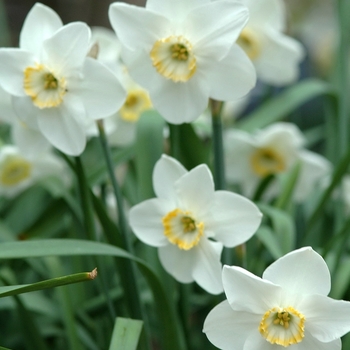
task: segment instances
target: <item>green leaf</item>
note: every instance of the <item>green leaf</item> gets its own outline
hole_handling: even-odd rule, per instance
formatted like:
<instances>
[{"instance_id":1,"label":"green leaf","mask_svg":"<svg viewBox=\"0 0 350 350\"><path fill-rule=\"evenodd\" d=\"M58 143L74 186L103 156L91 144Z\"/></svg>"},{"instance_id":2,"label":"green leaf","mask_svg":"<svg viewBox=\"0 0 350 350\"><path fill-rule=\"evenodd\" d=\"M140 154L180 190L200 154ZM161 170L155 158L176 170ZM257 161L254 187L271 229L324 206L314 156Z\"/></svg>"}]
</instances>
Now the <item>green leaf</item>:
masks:
<instances>
[{"instance_id":1,"label":"green leaf","mask_svg":"<svg viewBox=\"0 0 350 350\"><path fill-rule=\"evenodd\" d=\"M159 159L163 152L163 134L165 125L165 121L159 113L153 110L149 110L142 114L137 124L136 153L136 167L139 201L154 197L152 178L153 169L155 164Z\"/></svg>"},{"instance_id":2,"label":"green leaf","mask_svg":"<svg viewBox=\"0 0 350 350\"><path fill-rule=\"evenodd\" d=\"M292 200L293 192L297 182L300 172L301 167L301 163L299 162L283 177L282 188L280 194L275 203L275 207L282 209L286 209L291 201Z\"/></svg>"},{"instance_id":3,"label":"green leaf","mask_svg":"<svg viewBox=\"0 0 350 350\"><path fill-rule=\"evenodd\" d=\"M209 159L211 151L211 141L207 140L200 139L194 130L193 125L185 123L180 125L173 125L169 124L170 130L170 135L172 147L173 149L171 153L177 159L188 169L191 169L200 164L204 163L209 165Z\"/></svg>"},{"instance_id":4,"label":"green leaf","mask_svg":"<svg viewBox=\"0 0 350 350\"><path fill-rule=\"evenodd\" d=\"M275 247L276 244L279 248L273 248L274 253L278 253L276 252L282 253L280 256L285 254L289 252L294 249L296 231L293 219L289 214L282 210L262 203L258 203L259 209L262 211L263 215L270 219L272 226L274 234L274 240L275 242L268 245Z\"/></svg>"},{"instance_id":5,"label":"green leaf","mask_svg":"<svg viewBox=\"0 0 350 350\"><path fill-rule=\"evenodd\" d=\"M32 315L26 308L18 296L14 296L17 306L23 336L26 341L27 348L30 350L48 350L46 345L40 332L39 328L34 319Z\"/></svg>"},{"instance_id":6,"label":"green leaf","mask_svg":"<svg viewBox=\"0 0 350 350\"><path fill-rule=\"evenodd\" d=\"M170 300L157 276L151 268L142 260L117 247L102 243L84 240L64 239L52 239L48 240L43 240L11 242L5 242L0 245L0 259L19 259L33 257L60 256L99 255L130 259L135 261L146 279L152 291L159 318L159 327L163 335L162 340L164 349L171 350L186 349L183 337L175 311L173 301Z\"/></svg>"},{"instance_id":7,"label":"green leaf","mask_svg":"<svg viewBox=\"0 0 350 350\"><path fill-rule=\"evenodd\" d=\"M33 186L16 197L6 210L6 213L3 214L5 218L4 220L7 225L12 229L15 234L21 234L39 218L46 209L51 200L47 191L39 186Z\"/></svg>"},{"instance_id":8,"label":"green leaf","mask_svg":"<svg viewBox=\"0 0 350 350\"><path fill-rule=\"evenodd\" d=\"M136 350L140 335L142 330L143 322L139 320L135 320L124 318L118 317L116 320L109 349L110 350L118 349L129 350Z\"/></svg>"},{"instance_id":9,"label":"green leaf","mask_svg":"<svg viewBox=\"0 0 350 350\"><path fill-rule=\"evenodd\" d=\"M330 298L331 297L335 299L340 299L344 298L345 293L349 286L350 282L350 257L345 257L347 258L342 259L341 263L338 265L337 269L333 272L332 277L332 289L330 294Z\"/></svg>"},{"instance_id":10,"label":"green leaf","mask_svg":"<svg viewBox=\"0 0 350 350\"><path fill-rule=\"evenodd\" d=\"M263 243L274 259L276 259L280 258L283 254L283 252L273 232L269 227L265 226L262 226L257 230L256 235L262 243Z\"/></svg>"},{"instance_id":11,"label":"green leaf","mask_svg":"<svg viewBox=\"0 0 350 350\"><path fill-rule=\"evenodd\" d=\"M318 220L322 213L324 207L328 201L337 185L340 183L349 166L350 162L350 148L348 148L347 152L342 158L339 163L334 170L331 181L329 185L324 192L316 207L310 216L307 223L306 232L304 238L305 238L310 234L311 230Z\"/></svg>"},{"instance_id":12,"label":"green leaf","mask_svg":"<svg viewBox=\"0 0 350 350\"><path fill-rule=\"evenodd\" d=\"M237 128L250 132L256 129L262 128L272 123L283 119L289 114L305 103L314 98L323 95L332 95L333 93L330 85L323 81L315 79L309 79L300 82L300 83L292 86L284 91L274 98L270 99L261 106L248 115L241 121L237 121Z\"/></svg>"}]
</instances>

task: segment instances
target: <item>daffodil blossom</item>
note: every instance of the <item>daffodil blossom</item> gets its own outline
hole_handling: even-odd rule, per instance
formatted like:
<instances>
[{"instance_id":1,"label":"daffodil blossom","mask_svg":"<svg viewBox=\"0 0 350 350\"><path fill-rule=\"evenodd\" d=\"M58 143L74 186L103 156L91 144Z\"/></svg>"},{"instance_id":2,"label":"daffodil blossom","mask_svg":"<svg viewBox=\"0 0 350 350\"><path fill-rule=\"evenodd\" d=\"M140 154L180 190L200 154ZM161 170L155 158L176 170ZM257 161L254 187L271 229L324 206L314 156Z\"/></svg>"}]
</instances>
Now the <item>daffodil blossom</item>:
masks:
<instances>
[{"instance_id":1,"label":"daffodil blossom","mask_svg":"<svg viewBox=\"0 0 350 350\"><path fill-rule=\"evenodd\" d=\"M304 56L304 50L301 44L296 40L284 34L285 26L285 10L283 0L240 0L244 5L248 7L250 16L248 22L238 38L237 42L245 51L252 61L256 69L258 79L269 84L279 86L291 83L297 79L299 75L299 64Z\"/></svg>"},{"instance_id":2,"label":"daffodil blossom","mask_svg":"<svg viewBox=\"0 0 350 350\"><path fill-rule=\"evenodd\" d=\"M11 197L16 195L33 184L38 180L49 175L53 175L61 177L64 177L64 165L61 160L54 155L48 152L42 153L35 159L24 156L16 146L10 145L5 145L0 148L0 196Z\"/></svg>"},{"instance_id":3,"label":"daffodil blossom","mask_svg":"<svg viewBox=\"0 0 350 350\"><path fill-rule=\"evenodd\" d=\"M301 167L299 175L294 191L294 199L298 201L304 200L310 193L318 181L329 174L332 168L330 162L323 157L313 152L304 149L305 140L301 132L294 124L281 122L270 125L270 126L251 134L238 130L231 129L226 131L224 135L224 142L226 153L226 174L229 182L240 184L245 195L252 196L260 181L267 176L271 174L279 177L291 170L299 162ZM274 196L278 193L279 185L279 181L274 181L270 186L266 192L266 197Z\"/></svg>"},{"instance_id":4,"label":"daffodil blossom","mask_svg":"<svg viewBox=\"0 0 350 350\"><path fill-rule=\"evenodd\" d=\"M123 46L122 57L133 79L148 91L154 106L169 123L178 124L195 120L207 107L209 97L219 100L234 100L245 95L254 87L256 79L255 69L241 48L234 43L248 19L248 10L236 0L221 0L214 3L209 0L148 0L145 8L119 3L115 3L110 6L109 15L112 26Z\"/></svg>"},{"instance_id":5,"label":"daffodil blossom","mask_svg":"<svg viewBox=\"0 0 350 350\"><path fill-rule=\"evenodd\" d=\"M247 199L239 195L226 191L214 191L214 185L211 173L206 165L200 165L190 171L186 170L179 162L170 157L163 155L161 159L156 163L153 174L153 185L157 198L149 199L131 208L130 215L130 224L137 237L146 244L157 247L160 260L165 270L177 280L183 283L195 281L204 289L213 294L222 292L220 256L223 246L233 247L243 243L251 237L259 226L261 219L261 214L255 205Z\"/></svg>"},{"instance_id":6,"label":"daffodil blossom","mask_svg":"<svg viewBox=\"0 0 350 350\"><path fill-rule=\"evenodd\" d=\"M91 47L90 38L90 30L86 24L79 22L71 23L63 26L61 20L53 10L37 2L31 10L25 20L20 36L20 49L6 48L0 49L0 84L6 91L12 95L12 101L16 114L28 128L39 130L50 143L63 152L72 155L78 155L83 151L86 141L85 129L91 120L100 119L108 116L120 108L124 101L125 93L115 75L103 65L92 58L86 57Z\"/></svg>"},{"instance_id":7,"label":"daffodil blossom","mask_svg":"<svg viewBox=\"0 0 350 350\"><path fill-rule=\"evenodd\" d=\"M205 321L203 330L214 345L223 350L243 350L247 349L274 350L288 348L295 350L341 350L341 344L340 337L350 331L350 302L335 300L327 296L331 287L329 270L323 258L310 247L305 247L287 254L276 261L265 270L261 279L242 268L233 266L224 266L222 275L224 288L227 299L218 305L210 312Z\"/></svg>"}]
</instances>

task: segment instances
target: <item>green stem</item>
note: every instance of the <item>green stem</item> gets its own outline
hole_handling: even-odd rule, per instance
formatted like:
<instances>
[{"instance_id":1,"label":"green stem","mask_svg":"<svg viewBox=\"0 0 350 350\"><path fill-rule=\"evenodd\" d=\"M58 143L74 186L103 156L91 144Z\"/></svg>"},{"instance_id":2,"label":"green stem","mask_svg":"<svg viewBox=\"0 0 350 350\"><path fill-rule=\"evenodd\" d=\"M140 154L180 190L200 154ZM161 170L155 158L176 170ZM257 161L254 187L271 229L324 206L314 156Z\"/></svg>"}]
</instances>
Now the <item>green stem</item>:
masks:
<instances>
[{"instance_id":1,"label":"green stem","mask_svg":"<svg viewBox=\"0 0 350 350\"><path fill-rule=\"evenodd\" d=\"M115 176L113 163L110 148L106 136L103 123L100 119L97 123L100 139L108 170L109 175L112 185L117 204L117 210L119 226L120 228L123 246L125 250L132 254L134 251L131 241L131 237L125 214L124 212L123 201L121 190ZM126 288L125 292L131 313L133 318L145 320L145 333L147 333L147 323L144 317L140 298L139 287L137 281L135 264L127 260L125 263L125 275L128 276L126 283Z\"/></svg>"},{"instance_id":2,"label":"green stem","mask_svg":"<svg viewBox=\"0 0 350 350\"><path fill-rule=\"evenodd\" d=\"M338 6L339 32L340 34L338 50L338 58L336 68L338 87L338 133L339 139L338 158L342 157L345 153L347 149L349 139L348 135L349 119L348 121L349 103L347 93L349 91L348 57L348 47L349 49L348 41L349 37L347 31L349 30L348 25L348 17L346 14L349 10L348 0L338 0Z\"/></svg>"},{"instance_id":3,"label":"green stem","mask_svg":"<svg viewBox=\"0 0 350 350\"><path fill-rule=\"evenodd\" d=\"M124 211L123 200L121 190L115 176L114 170L114 166L110 150L104 129L102 121L100 119L97 123L101 143L107 166L110 179L113 189L117 204L118 223L122 234L124 249L133 254L133 248L126 218Z\"/></svg>"},{"instance_id":4,"label":"green stem","mask_svg":"<svg viewBox=\"0 0 350 350\"><path fill-rule=\"evenodd\" d=\"M216 190L223 190L226 188L225 173L224 155L223 144L222 125L221 114L222 106L222 102L217 101L213 100L210 100L210 104L212 116L213 141L213 150L214 160L213 158L214 166L214 172L215 186Z\"/></svg>"},{"instance_id":5,"label":"green stem","mask_svg":"<svg viewBox=\"0 0 350 350\"><path fill-rule=\"evenodd\" d=\"M61 286L76 283L92 280L97 276L97 269L92 270L94 271L74 274L66 276L59 277L43 281L20 287L16 288L16 287L6 292L0 293L0 298L10 296L31 292ZM11 288L13 287L8 287Z\"/></svg>"},{"instance_id":6,"label":"green stem","mask_svg":"<svg viewBox=\"0 0 350 350\"><path fill-rule=\"evenodd\" d=\"M76 173L78 178L78 182L79 190L83 212L85 230L87 237L91 240L96 240L96 235L93 209L90 195L83 166L80 157L75 157L76 168Z\"/></svg>"},{"instance_id":7,"label":"green stem","mask_svg":"<svg viewBox=\"0 0 350 350\"><path fill-rule=\"evenodd\" d=\"M180 144L181 140L180 137L180 129L179 125L176 125L168 123L168 125L170 132L170 153L172 157L180 161L181 161L181 151Z\"/></svg>"}]
</instances>

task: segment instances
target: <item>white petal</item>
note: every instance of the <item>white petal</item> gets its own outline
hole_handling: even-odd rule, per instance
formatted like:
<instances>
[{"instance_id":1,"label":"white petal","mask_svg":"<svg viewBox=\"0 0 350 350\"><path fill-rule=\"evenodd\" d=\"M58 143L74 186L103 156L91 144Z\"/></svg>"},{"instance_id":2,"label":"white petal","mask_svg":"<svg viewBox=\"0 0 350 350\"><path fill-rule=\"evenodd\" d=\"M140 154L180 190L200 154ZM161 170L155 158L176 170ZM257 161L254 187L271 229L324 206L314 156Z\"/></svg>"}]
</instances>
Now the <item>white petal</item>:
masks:
<instances>
[{"instance_id":1,"label":"white petal","mask_svg":"<svg viewBox=\"0 0 350 350\"><path fill-rule=\"evenodd\" d=\"M237 1L229 1L224 0L220 1L213 1L208 4L204 4L191 12L183 23L183 30L185 35L188 35L190 40L195 44L194 49L194 53L200 57L204 57L217 60L220 60L226 56L232 45L235 42L244 26L248 20L248 12L247 8Z\"/></svg>"},{"instance_id":2,"label":"white petal","mask_svg":"<svg viewBox=\"0 0 350 350\"><path fill-rule=\"evenodd\" d=\"M207 3L211 0L178 0L174 1L154 0L148 0L146 3L146 7L147 9L158 13L174 21L179 21L183 19L190 11L204 3Z\"/></svg>"},{"instance_id":3,"label":"white petal","mask_svg":"<svg viewBox=\"0 0 350 350\"><path fill-rule=\"evenodd\" d=\"M249 134L243 131L232 129L228 129L230 130L225 131L223 136L224 140L225 158L226 174L228 181L235 182L239 183L245 181L254 180L256 176L253 172L250 159L254 152L256 148L253 137Z\"/></svg>"},{"instance_id":4,"label":"white petal","mask_svg":"<svg viewBox=\"0 0 350 350\"><path fill-rule=\"evenodd\" d=\"M208 105L208 97L207 86L205 82L202 83L197 81L196 82L194 76L191 80L185 83L175 83L169 80L164 80L162 85L155 86L154 90L150 92L151 99L155 107L167 121L173 124L189 123L198 118Z\"/></svg>"},{"instance_id":5,"label":"white petal","mask_svg":"<svg viewBox=\"0 0 350 350\"><path fill-rule=\"evenodd\" d=\"M293 153L294 155L297 149L303 147L305 143L305 138L301 131L295 124L286 122L276 122L265 128L256 132L256 139L259 146L267 146L271 145L277 147L282 154L287 155Z\"/></svg>"},{"instance_id":6,"label":"white petal","mask_svg":"<svg viewBox=\"0 0 350 350\"><path fill-rule=\"evenodd\" d=\"M175 159L164 154L156 163L153 172L153 185L154 191L157 197L162 198L169 199L173 199L177 197L175 190L175 183L179 178L187 173L187 171L182 165L182 164Z\"/></svg>"},{"instance_id":7,"label":"white petal","mask_svg":"<svg viewBox=\"0 0 350 350\"><path fill-rule=\"evenodd\" d=\"M285 5L283 1L277 0L261 0L258 2L255 0L243 0L244 4L248 7L249 11L249 19L248 26L253 25L257 28L263 28L267 25L279 31L283 31L285 27Z\"/></svg>"},{"instance_id":8,"label":"white petal","mask_svg":"<svg viewBox=\"0 0 350 350\"><path fill-rule=\"evenodd\" d=\"M307 198L311 191L316 187L315 185L321 180L327 177L330 173L332 169L332 165L327 159L322 156L310 151L302 150L299 155L302 163L298 181L294 190L294 196L297 201L301 201Z\"/></svg>"},{"instance_id":9,"label":"white petal","mask_svg":"<svg viewBox=\"0 0 350 350\"><path fill-rule=\"evenodd\" d=\"M170 243L164 234L164 227L162 223L162 217L175 208L168 201L154 198L142 202L132 207L129 216L129 223L136 236L143 242L149 245L159 247Z\"/></svg>"},{"instance_id":10,"label":"white petal","mask_svg":"<svg viewBox=\"0 0 350 350\"><path fill-rule=\"evenodd\" d=\"M55 73L67 78L67 74L72 74L76 75L76 70L81 68L86 58L86 56L90 48L90 37L91 35L89 27L84 23L80 22L74 22L64 26L60 29L50 38L45 41L43 45L43 63L48 65L50 69L54 70Z\"/></svg>"},{"instance_id":11,"label":"white petal","mask_svg":"<svg viewBox=\"0 0 350 350\"><path fill-rule=\"evenodd\" d=\"M237 45L233 45L227 55L222 60L211 67L209 79L211 88L210 95L214 99L222 101L230 101L241 98L249 92L256 84L256 75L254 66L241 48Z\"/></svg>"},{"instance_id":12,"label":"white petal","mask_svg":"<svg viewBox=\"0 0 350 350\"><path fill-rule=\"evenodd\" d=\"M165 270L171 275L178 281L182 283L189 283L194 281L192 274L195 258L192 250L180 250L177 246L172 244L168 244L168 245L158 248L158 252L159 258Z\"/></svg>"},{"instance_id":13,"label":"white petal","mask_svg":"<svg viewBox=\"0 0 350 350\"><path fill-rule=\"evenodd\" d=\"M215 239L221 242L228 247L233 247L241 244L251 238L258 228L261 221L262 215L256 205L246 198L237 194L226 191L215 191L215 203L210 211L214 220L214 222L207 224L209 229L215 232Z\"/></svg>"},{"instance_id":14,"label":"white petal","mask_svg":"<svg viewBox=\"0 0 350 350\"><path fill-rule=\"evenodd\" d=\"M291 293L300 294L317 294L328 295L331 285L329 270L323 258L310 247L306 247L291 252L282 257L270 265L263 274L263 278L281 286L286 289Z\"/></svg>"},{"instance_id":15,"label":"white petal","mask_svg":"<svg viewBox=\"0 0 350 350\"><path fill-rule=\"evenodd\" d=\"M33 129L23 126L19 123L14 124L12 128L12 135L13 141L19 149L24 156L31 159L35 158L39 155L48 151L51 147L51 146L47 139L37 130Z\"/></svg>"},{"instance_id":16,"label":"white petal","mask_svg":"<svg viewBox=\"0 0 350 350\"><path fill-rule=\"evenodd\" d=\"M205 216L208 212L213 203L214 197L214 184L211 172L207 166L203 164L201 164L184 175L177 181L175 186L176 190L182 210L186 210L193 212L194 216Z\"/></svg>"},{"instance_id":17,"label":"white petal","mask_svg":"<svg viewBox=\"0 0 350 350\"><path fill-rule=\"evenodd\" d=\"M305 334L305 336L301 343L293 345L293 350L308 350L312 349L323 350L341 350L341 340L339 339L329 342L322 342L313 337L312 337L306 329Z\"/></svg>"},{"instance_id":18,"label":"white petal","mask_svg":"<svg viewBox=\"0 0 350 350\"><path fill-rule=\"evenodd\" d=\"M208 292L212 294L218 294L223 291L223 287L221 278L222 266L220 260L220 256L223 248L222 244L218 242L214 242L204 238L202 238L197 246L192 249L195 256L194 264L193 269L193 277L197 284Z\"/></svg>"},{"instance_id":19,"label":"white petal","mask_svg":"<svg viewBox=\"0 0 350 350\"><path fill-rule=\"evenodd\" d=\"M276 306L280 302L282 293L282 288L268 281L262 279L256 276L242 268L234 266L229 267L226 264L223 269L223 282L225 293L230 304L233 309L239 311L246 311L262 315L268 310Z\"/></svg>"},{"instance_id":20,"label":"white petal","mask_svg":"<svg viewBox=\"0 0 350 350\"><path fill-rule=\"evenodd\" d=\"M274 344L274 345L264 339L258 330L259 322L258 323L256 327L256 331L251 332L246 341L242 350L279 350L280 346ZM295 344L291 349L296 350L298 349ZM311 350L311 348L307 349ZM315 350L317 349L312 349Z\"/></svg>"},{"instance_id":21,"label":"white petal","mask_svg":"<svg viewBox=\"0 0 350 350\"><path fill-rule=\"evenodd\" d=\"M125 101L126 93L125 91L116 77L111 71L99 62L90 58L86 58L83 68L84 79L82 81L78 81L72 86L70 91L78 96L82 101L88 115L91 119L101 119L109 116L117 112Z\"/></svg>"},{"instance_id":22,"label":"white petal","mask_svg":"<svg viewBox=\"0 0 350 350\"><path fill-rule=\"evenodd\" d=\"M52 108L44 110L40 110L38 114L38 125L40 130L52 145L64 153L74 156L80 155L84 150L86 142L86 137L84 128L81 124L77 122L75 118L62 106L62 108Z\"/></svg>"},{"instance_id":23,"label":"white petal","mask_svg":"<svg viewBox=\"0 0 350 350\"><path fill-rule=\"evenodd\" d=\"M20 96L25 96L24 87L23 89L24 79L24 70L29 66L33 66L35 63L35 58L32 54L27 51L21 50L20 49L2 48L0 51L0 83L3 89L7 92L13 95Z\"/></svg>"},{"instance_id":24,"label":"white petal","mask_svg":"<svg viewBox=\"0 0 350 350\"><path fill-rule=\"evenodd\" d=\"M0 120L6 123L13 124L17 122L18 120L17 116L12 106L12 99L10 94L4 90L3 90L0 85Z\"/></svg>"},{"instance_id":25,"label":"white petal","mask_svg":"<svg viewBox=\"0 0 350 350\"><path fill-rule=\"evenodd\" d=\"M341 337L350 331L350 302L346 301L338 301L322 295L310 295L302 300L298 306L298 310L305 315L305 327L310 334L322 342L329 342Z\"/></svg>"},{"instance_id":26,"label":"white petal","mask_svg":"<svg viewBox=\"0 0 350 350\"><path fill-rule=\"evenodd\" d=\"M19 119L24 125L26 127L33 129L38 129L37 118L37 116L40 111L33 103L31 98L27 96L23 97L12 96L12 104L15 112Z\"/></svg>"},{"instance_id":27,"label":"white petal","mask_svg":"<svg viewBox=\"0 0 350 350\"><path fill-rule=\"evenodd\" d=\"M258 58L254 62L257 72L258 78L266 83L278 86L292 83L294 81L299 77L299 64L304 56L304 50L299 42L292 38L271 30L267 34L265 37L263 50Z\"/></svg>"},{"instance_id":28,"label":"white petal","mask_svg":"<svg viewBox=\"0 0 350 350\"><path fill-rule=\"evenodd\" d=\"M242 350L247 338L251 332L257 332L257 326L261 320L261 316L245 312L233 311L226 299L211 310L204 322L203 331L206 335L212 344L221 349L226 350Z\"/></svg>"},{"instance_id":29,"label":"white petal","mask_svg":"<svg viewBox=\"0 0 350 350\"><path fill-rule=\"evenodd\" d=\"M109 18L112 26L122 44L130 50L138 50L143 49L149 52L156 41L161 38L166 37L169 35L170 24L168 19L158 14L141 7L120 3L114 3L110 5L109 12Z\"/></svg>"},{"instance_id":30,"label":"white petal","mask_svg":"<svg viewBox=\"0 0 350 350\"><path fill-rule=\"evenodd\" d=\"M19 45L21 49L27 50L35 54L39 57L42 47L43 42L54 34L63 24L60 18L55 11L48 7L40 3L36 3L29 12L24 22L20 35L20 41Z\"/></svg>"}]
</instances>

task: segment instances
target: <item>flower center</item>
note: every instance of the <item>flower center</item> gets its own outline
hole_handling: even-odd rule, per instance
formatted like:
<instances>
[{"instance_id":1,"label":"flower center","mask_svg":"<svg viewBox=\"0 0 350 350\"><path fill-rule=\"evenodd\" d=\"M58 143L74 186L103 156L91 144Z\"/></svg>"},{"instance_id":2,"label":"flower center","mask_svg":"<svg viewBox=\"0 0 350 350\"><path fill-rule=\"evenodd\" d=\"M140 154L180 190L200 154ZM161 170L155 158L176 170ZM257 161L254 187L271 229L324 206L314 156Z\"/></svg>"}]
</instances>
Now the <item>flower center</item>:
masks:
<instances>
[{"instance_id":1,"label":"flower center","mask_svg":"<svg viewBox=\"0 0 350 350\"><path fill-rule=\"evenodd\" d=\"M249 28L244 28L241 33L237 41L237 43L246 53L248 57L252 60L256 59L260 54L261 50L261 44L257 33L253 30Z\"/></svg>"},{"instance_id":2,"label":"flower center","mask_svg":"<svg viewBox=\"0 0 350 350\"><path fill-rule=\"evenodd\" d=\"M186 82L192 77L196 70L196 59L193 53L192 44L187 39L182 36L171 36L156 41L150 53L150 56L154 66L158 72L166 78L174 81L175 82Z\"/></svg>"},{"instance_id":3,"label":"flower center","mask_svg":"<svg viewBox=\"0 0 350 350\"><path fill-rule=\"evenodd\" d=\"M255 173L260 176L264 177L268 175L277 173L282 172L286 169L286 165L284 160L282 156L273 149L271 148L258 148L254 153L251 158L251 165Z\"/></svg>"},{"instance_id":4,"label":"flower center","mask_svg":"<svg viewBox=\"0 0 350 350\"><path fill-rule=\"evenodd\" d=\"M119 113L122 119L128 122L137 122L142 113L152 107L152 104L148 95L146 91L139 89L136 89L129 91L126 100L124 104L120 109Z\"/></svg>"},{"instance_id":5,"label":"flower center","mask_svg":"<svg viewBox=\"0 0 350 350\"><path fill-rule=\"evenodd\" d=\"M165 235L171 243L177 245L181 249L188 250L194 247L199 243L200 239L204 232L204 222L197 222L191 215L188 211L183 211L180 209L176 209L166 214L162 219L164 230Z\"/></svg>"},{"instance_id":6,"label":"flower center","mask_svg":"<svg viewBox=\"0 0 350 350\"><path fill-rule=\"evenodd\" d=\"M18 184L29 177L32 169L32 165L27 161L21 158L13 158L6 160L2 167L0 175L0 179L2 184L6 186L13 186Z\"/></svg>"},{"instance_id":7,"label":"flower center","mask_svg":"<svg viewBox=\"0 0 350 350\"><path fill-rule=\"evenodd\" d=\"M59 78L47 68L45 66L37 64L35 67L27 67L24 72L24 90L27 95L30 96L35 106L41 109L55 107L59 106L62 103L64 94L67 92L65 78Z\"/></svg>"},{"instance_id":8,"label":"flower center","mask_svg":"<svg viewBox=\"0 0 350 350\"><path fill-rule=\"evenodd\" d=\"M259 327L259 331L261 334L268 342L286 347L301 342L304 337L304 327L305 319L304 315L299 312L292 307L282 308L277 308L275 307L266 312L263 317L260 323Z\"/></svg>"}]
</instances>

